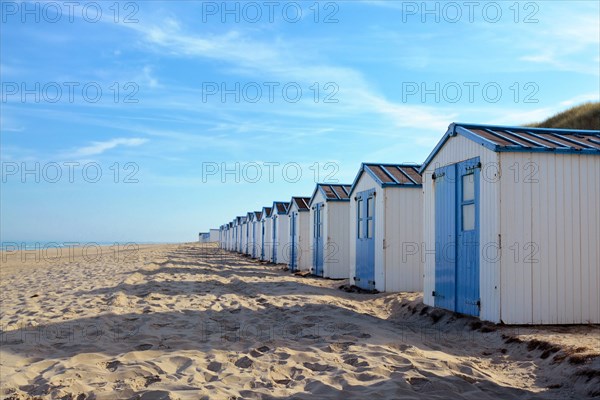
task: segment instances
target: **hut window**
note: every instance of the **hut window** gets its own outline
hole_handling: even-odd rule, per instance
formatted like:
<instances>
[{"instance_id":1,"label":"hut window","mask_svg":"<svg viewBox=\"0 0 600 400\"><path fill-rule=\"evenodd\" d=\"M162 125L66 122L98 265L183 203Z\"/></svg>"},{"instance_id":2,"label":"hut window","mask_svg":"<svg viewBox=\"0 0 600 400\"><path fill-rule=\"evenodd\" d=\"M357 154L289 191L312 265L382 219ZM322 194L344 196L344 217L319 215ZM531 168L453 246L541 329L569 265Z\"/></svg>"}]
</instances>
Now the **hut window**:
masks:
<instances>
[{"instance_id":1,"label":"hut window","mask_svg":"<svg viewBox=\"0 0 600 400\"><path fill-rule=\"evenodd\" d=\"M462 219L463 231L475 229L475 203L467 204L462 206L463 210L462 211Z\"/></svg>"},{"instance_id":2,"label":"hut window","mask_svg":"<svg viewBox=\"0 0 600 400\"><path fill-rule=\"evenodd\" d=\"M362 211L363 213L362 206L362 199L358 199L357 204L357 219L358 223L357 228L357 237L360 239L362 237L363 227L363 220Z\"/></svg>"},{"instance_id":3,"label":"hut window","mask_svg":"<svg viewBox=\"0 0 600 400\"><path fill-rule=\"evenodd\" d=\"M475 230L475 213L476 209L475 202L475 182L473 173L469 173L462 176L462 222L462 231Z\"/></svg>"},{"instance_id":4,"label":"hut window","mask_svg":"<svg viewBox=\"0 0 600 400\"><path fill-rule=\"evenodd\" d=\"M463 201L469 201L474 200L475 187L474 182L474 173L469 173L471 174L463 175L462 180L462 189Z\"/></svg>"},{"instance_id":5,"label":"hut window","mask_svg":"<svg viewBox=\"0 0 600 400\"><path fill-rule=\"evenodd\" d=\"M323 235L323 211L323 207L321 206L318 211L319 211L319 237L322 237Z\"/></svg>"},{"instance_id":6,"label":"hut window","mask_svg":"<svg viewBox=\"0 0 600 400\"><path fill-rule=\"evenodd\" d=\"M370 196L367 200L367 213L366 217L367 221L367 233L366 237L368 238L372 238L373 236L373 230L374 198Z\"/></svg>"}]
</instances>

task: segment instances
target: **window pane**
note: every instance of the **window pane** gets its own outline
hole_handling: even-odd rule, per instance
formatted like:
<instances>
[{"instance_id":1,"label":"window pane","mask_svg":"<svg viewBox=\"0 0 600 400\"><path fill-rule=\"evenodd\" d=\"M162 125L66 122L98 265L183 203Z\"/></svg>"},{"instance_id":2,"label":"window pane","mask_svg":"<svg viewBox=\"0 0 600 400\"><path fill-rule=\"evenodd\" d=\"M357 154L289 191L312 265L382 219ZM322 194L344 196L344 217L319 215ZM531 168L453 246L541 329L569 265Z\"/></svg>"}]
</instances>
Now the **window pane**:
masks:
<instances>
[{"instance_id":1,"label":"window pane","mask_svg":"<svg viewBox=\"0 0 600 400\"><path fill-rule=\"evenodd\" d=\"M466 205L462 205L462 223L463 229L464 231L468 230L472 230L475 229L475 204L470 204Z\"/></svg>"},{"instance_id":2,"label":"window pane","mask_svg":"<svg viewBox=\"0 0 600 400\"><path fill-rule=\"evenodd\" d=\"M372 217L373 215L374 200L373 197L369 197L367 200L367 217Z\"/></svg>"},{"instance_id":3,"label":"window pane","mask_svg":"<svg viewBox=\"0 0 600 400\"><path fill-rule=\"evenodd\" d=\"M358 220L357 231L357 238L361 239L360 238L362 237L363 227L363 220L361 219Z\"/></svg>"},{"instance_id":4,"label":"window pane","mask_svg":"<svg viewBox=\"0 0 600 400\"><path fill-rule=\"evenodd\" d=\"M467 174L469 175L464 175L462 178L462 196L463 201L475 200L474 199L474 195L475 190L474 185L474 174Z\"/></svg>"},{"instance_id":5,"label":"window pane","mask_svg":"<svg viewBox=\"0 0 600 400\"><path fill-rule=\"evenodd\" d=\"M373 238L373 221L372 219L368 219L367 222L367 238Z\"/></svg>"},{"instance_id":6,"label":"window pane","mask_svg":"<svg viewBox=\"0 0 600 400\"><path fill-rule=\"evenodd\" d=\"M362 200L359 199L357 202L357 213L358 219L362 219L362 211L363 213L362 206Z\"/></svg>"}]
</instances>

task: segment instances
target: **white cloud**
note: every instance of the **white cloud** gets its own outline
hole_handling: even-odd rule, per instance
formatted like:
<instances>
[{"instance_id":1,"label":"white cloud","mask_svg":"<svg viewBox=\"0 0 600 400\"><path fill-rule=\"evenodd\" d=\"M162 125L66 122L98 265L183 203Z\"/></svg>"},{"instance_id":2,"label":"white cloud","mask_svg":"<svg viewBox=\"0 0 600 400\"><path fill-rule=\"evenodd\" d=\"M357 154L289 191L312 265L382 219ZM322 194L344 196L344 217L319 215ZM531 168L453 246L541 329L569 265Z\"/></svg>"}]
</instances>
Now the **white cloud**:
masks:
<instances>
[{"instance_id":1,"label":"white cloud","mask_svg":"<svg viewBox=\"0 0 600 400\"><path fill-rule=\"evenodd\" d=\"M111 149L115 148L119 146L125 146L130 147L139 146L147 142L147 139L139 138L116 138L108 141L100 142L94 142L90 145L86 146L80 148L75 151L76 156L81 157L85 156L98 155L103 153Z\"/></svg>"},{"instance_id":2,"label":"white cloud","mask_svg":"<svg viewBox=\"0 0 600 400\"><path fill-rule=\"evenodd\" d=\"M21 132L25 130L25 128L21 125L15 122L12 118L8 117L5 115L0 115L0 132Z\"/></svg>"},{"instance_id":3,"label":"white cloud","mask_svg":"<svg viewBox=\"0 0 600 400\"><path fill-rule=\"evenodd\" d=\"M394 103L372 90L372 86L359 71L350 68L314 62L306 52L290 51L298 46L293 43L285 43L280 40L269 42L257 41L234 30L218 35L202 35L184 32L180 23L171 18L154 25L133 24L129 27L141 33L146 44L155 52L183 57L199 57L229 62L236 72L249 75L267 76L287 82L294 81L309 86L316 82L322 85L330 81L338 84L340 103L335 112L354 117L359 113L370 113L388 117L396 127L415 127L435 129L445 128L447 121L455 115L434 112L428 107ZM306 110L319 113L321 109L307 105Z\"/></svg>"},{"instance_id":4,"label":"white cloud","mask_svg":"<svg viewBox=\"0 0 600 400\"><path fill-rule=\"evenodd\" d=\"M596 102L600 101L600 94L596 93L589 93L587 94L583 94L570 99L565 100L559 103L560 105L561 106L568 107L577 105L586 102L594 101Z\"/></svg>"}]
</instances>

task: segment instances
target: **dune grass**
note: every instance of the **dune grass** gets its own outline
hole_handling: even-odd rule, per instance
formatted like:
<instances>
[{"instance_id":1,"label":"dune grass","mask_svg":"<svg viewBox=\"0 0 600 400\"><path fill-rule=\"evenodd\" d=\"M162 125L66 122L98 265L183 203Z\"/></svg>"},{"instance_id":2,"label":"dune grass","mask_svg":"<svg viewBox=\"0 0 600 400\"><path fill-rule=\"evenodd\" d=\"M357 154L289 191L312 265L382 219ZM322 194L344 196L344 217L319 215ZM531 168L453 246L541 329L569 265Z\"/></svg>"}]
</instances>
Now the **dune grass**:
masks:
<instances>
[{"instance_id":1,"label":"dune grass","mask_svg":"<svg viewBox=\"0 0 600 400\"><path fill-rule=\"evenodd\" d=\"M568 109L559 113L558 113L542 122L529 124L527 125L532 127L553 128L580 129L585 130L600 130L600 102L588 102Z\"/></svg>"}]
</instances>

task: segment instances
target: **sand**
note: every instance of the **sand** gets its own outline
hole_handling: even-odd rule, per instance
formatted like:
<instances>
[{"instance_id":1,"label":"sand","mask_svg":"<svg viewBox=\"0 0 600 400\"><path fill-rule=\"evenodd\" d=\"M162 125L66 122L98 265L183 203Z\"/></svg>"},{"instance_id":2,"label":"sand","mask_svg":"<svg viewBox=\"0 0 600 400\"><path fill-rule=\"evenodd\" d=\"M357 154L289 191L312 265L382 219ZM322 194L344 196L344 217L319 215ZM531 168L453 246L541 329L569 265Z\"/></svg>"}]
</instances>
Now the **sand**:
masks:
<instances>
[{"instance_id":1,"label":"sand","mask_svg":"<svg viewBox=\"0 0 600 400\"><path fill-rule=\"evenodd\" d=\"M77 251L73 257L32 257L24 260L17 254L1 261L1 396L8 399L285 399L578 399L600 396L600 328L596 326L540 327L504 327L422 306L419 293L387 294L346 293L337 288L347 282L295 276L275 265L268 265L200 244L142 246L138 251L113 253L105 249L101 258L84 257Z\"/></svg>"}]
</instances>

